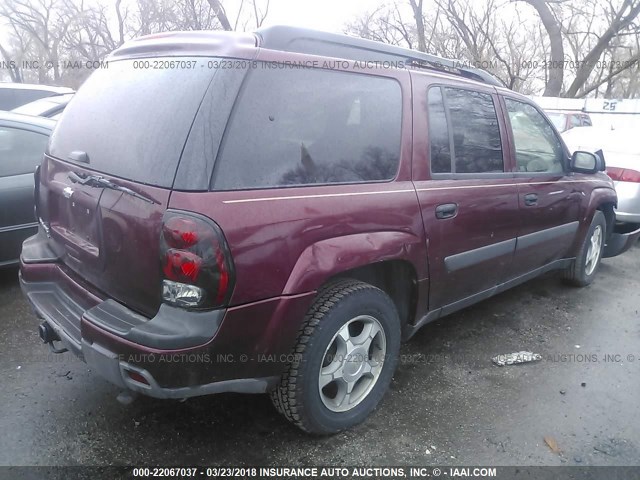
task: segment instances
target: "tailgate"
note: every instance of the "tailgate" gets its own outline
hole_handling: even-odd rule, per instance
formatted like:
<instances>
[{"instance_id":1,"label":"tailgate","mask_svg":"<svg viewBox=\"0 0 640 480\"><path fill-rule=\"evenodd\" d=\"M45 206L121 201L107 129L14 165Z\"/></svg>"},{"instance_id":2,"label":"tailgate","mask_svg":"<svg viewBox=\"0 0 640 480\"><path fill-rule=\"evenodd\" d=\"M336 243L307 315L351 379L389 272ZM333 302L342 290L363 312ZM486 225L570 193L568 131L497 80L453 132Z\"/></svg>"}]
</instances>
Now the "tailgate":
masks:
<instances>
[{"instance_id":1,"label":"tailgate","mask_svg":"<svg viewBox=\"0 0 640 480\"><path fill-rule=\"evenodd\" d=\"M97 70L87 79L66 108L51 136L46 157L40 173L39 214L50 227L50 246L68 267L104 294L147 316L155 315L161 303L160 230L185 144L203 98L218 70L208 67L207 58L170 57L180 68L140 68L141 61L128 58L112 60L106 68ZM202 171L192 177L204 178Z\"/></svg>"},{"instance_id":2,"label":"tailgate","mask_svg":"<svg viewBox=\"0 0 640 480\"><path fill-rule=\"evenodd\" d=\"M74 175L84 177L95 173L77 165L57 160L47 156L41 170L40 201L40 212L44 220L49 224L52 248L60 256L63 263L99 290L106 293L111 297L146 315L153 315L158 309L161 299L161 276L159 254L159 239L163 213L166 209L170 193L169 189L146 186L102 175L107 180L127 188L152 201L147 201L124 192L73 181Z\"/></svg>"}]
</instances>

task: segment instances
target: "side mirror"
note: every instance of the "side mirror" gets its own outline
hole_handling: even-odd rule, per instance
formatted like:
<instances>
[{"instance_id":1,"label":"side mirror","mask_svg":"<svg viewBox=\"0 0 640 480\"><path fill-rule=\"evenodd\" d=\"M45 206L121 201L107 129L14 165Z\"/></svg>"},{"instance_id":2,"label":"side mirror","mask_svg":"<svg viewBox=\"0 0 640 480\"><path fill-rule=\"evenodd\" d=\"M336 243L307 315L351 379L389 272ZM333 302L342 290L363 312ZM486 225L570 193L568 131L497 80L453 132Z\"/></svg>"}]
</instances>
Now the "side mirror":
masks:
<instances>
[{"instance_id":1,"label":"side mirror","mask_svg":"<svg viewBox=\"0 0 640 480\"><path fill-rule=\"evenodd\" d=\"M579 173L594 174L604 169L604 161L597 155L593 153L584 151L575 151L571 157L570 166L571 171Z\"/></svg>"}]
</instances>

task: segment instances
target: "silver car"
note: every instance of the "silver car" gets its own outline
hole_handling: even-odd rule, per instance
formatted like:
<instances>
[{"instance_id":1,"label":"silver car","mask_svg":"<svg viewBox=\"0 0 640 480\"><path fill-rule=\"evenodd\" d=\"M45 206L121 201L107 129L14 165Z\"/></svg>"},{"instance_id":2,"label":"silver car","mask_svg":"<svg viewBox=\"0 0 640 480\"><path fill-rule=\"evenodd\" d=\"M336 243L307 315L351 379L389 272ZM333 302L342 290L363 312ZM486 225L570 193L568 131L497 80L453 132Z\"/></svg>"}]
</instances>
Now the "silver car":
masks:
<instances>
[{"instance_id":1,"label":"silver car","mask_svg":"<svg viewBox=\"0 0 640 480\"><path fill-rule=\"evenodd\" d=\"M21 115L8 112L0 112L0 268L17 264L21 250L22 242L38 230L34 210L34 172L41 162L50 134L56 122L46 118Z\"/></svg>"},{"instance_id":2,"label":"silver car","mask_svg":"<svg viewBox=\"0 0 640 480\"><path fill-rule=\"evenodd\" d=\"M616 218L617 222L640 224L640 144L637 139L637 132L630 130L618 129L614 130L595 127L580 127L582 128L568 130L562 134L567 145L571 151L580 150L595 151L602 150L603 152L608 174L614 182L618 198L618 205L616 211Z\"/></svg>"}]
</instances>

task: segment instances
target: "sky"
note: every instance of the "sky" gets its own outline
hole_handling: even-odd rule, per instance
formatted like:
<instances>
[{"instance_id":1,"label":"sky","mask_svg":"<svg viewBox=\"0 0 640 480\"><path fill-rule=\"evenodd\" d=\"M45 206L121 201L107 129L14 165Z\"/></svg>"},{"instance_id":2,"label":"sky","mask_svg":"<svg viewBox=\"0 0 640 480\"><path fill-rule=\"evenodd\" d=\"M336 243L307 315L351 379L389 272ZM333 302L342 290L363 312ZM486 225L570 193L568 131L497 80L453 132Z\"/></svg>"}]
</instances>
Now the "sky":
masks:
<instances>
[{"instance_id":1,"label":"sky","mask_svg":"<svg viewBox=\"0 0 640 480\"><path fill-rule=\"evenodd\" d=\"M345 24L351 21L360 14L375 10L381 2L376 0L271 0L269 14L264 25L285 24L336 32L342 32Z\"/></svg>"},{"instance_id":2,"label":"sky","mask_svg":"<svg viewBox=\"0 0 640 480\"><path fill-rule=\"evenodd\" d=\"M384 0L270 0L269 12L264 26L280 24L290 25L311 28L339 33L343 32L346 24L352 21L361 14L373 11L382 4ZM241 1L241 0L222 0L232 23ZM1 22L0 27L0 41L6 41L11 33L8 27ZM96 0L88 0L86 4L92 4ZM244 8L248 9L247 1Z\"/></svg>"}]
</instances>

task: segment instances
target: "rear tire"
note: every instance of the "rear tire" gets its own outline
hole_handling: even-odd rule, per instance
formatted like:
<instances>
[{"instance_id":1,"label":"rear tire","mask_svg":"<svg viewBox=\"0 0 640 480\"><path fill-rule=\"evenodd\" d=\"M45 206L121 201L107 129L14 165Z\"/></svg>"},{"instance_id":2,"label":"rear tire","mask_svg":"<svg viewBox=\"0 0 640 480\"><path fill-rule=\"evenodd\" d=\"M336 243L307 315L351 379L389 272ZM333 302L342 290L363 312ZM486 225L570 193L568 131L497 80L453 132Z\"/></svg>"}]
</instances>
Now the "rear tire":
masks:
<instances>
[{"instance_id":1,"label":"rear tire","mask_svg":"<svg viewBox=\"0 0 640 480\"><path fill-rule=\"evenodd\" d=\"M307 432L317 434L333 434L362 422L376 407L388 388L397 364L400 345L400 323L395 305L386 293L375 287L363 282L346 279L330 284L321 291L306 315L299 332L297 343L293 350L294 360L288 365L279 385L270 395L277 410L295 425Z\"/></svg>"},{"instance_id":2,"label":"rear tire","mask_svg":"<svg viewBox=\"0 0 640 480\"><path fill-rule=\"evenodd\" d=\"M603 213L598 210L595 213L586 236L575 259L569 267L565 270L564 277L569 284L579 287L583 287L591 284L599 268L605 243L606 235L606 219Z\"/></svg>"}]
</instances>

